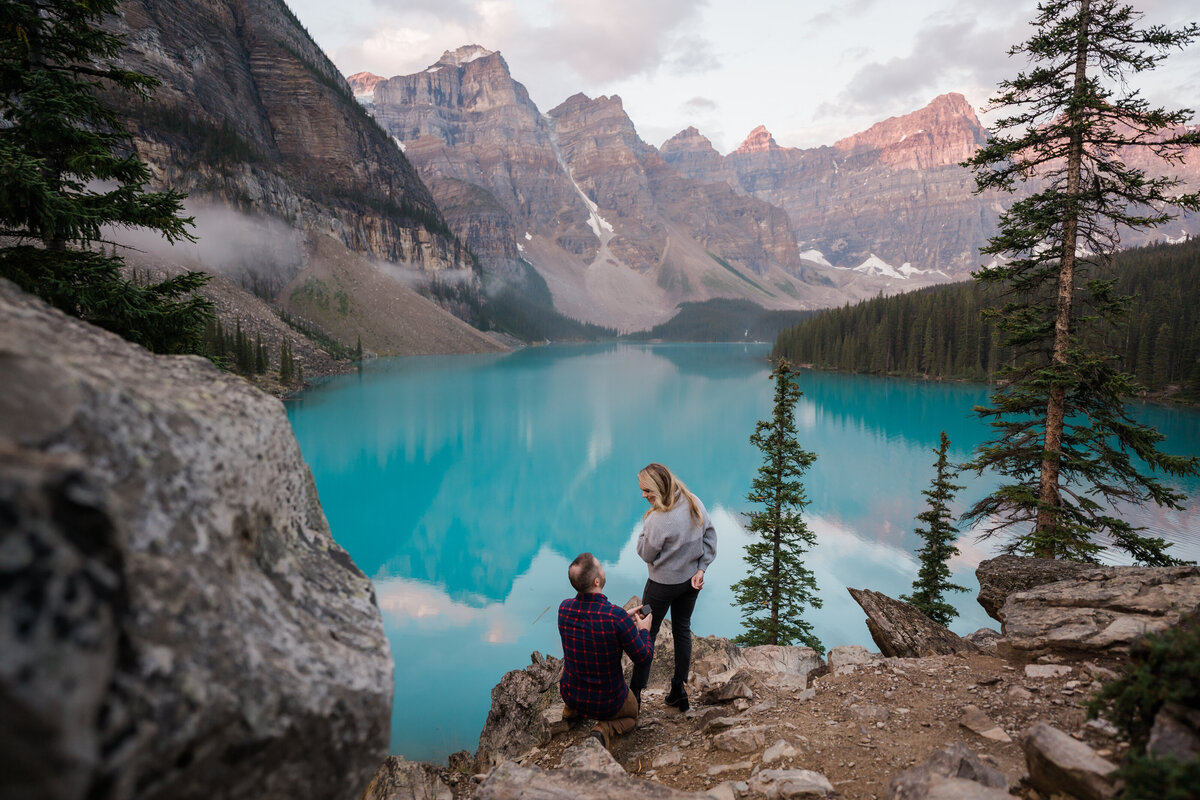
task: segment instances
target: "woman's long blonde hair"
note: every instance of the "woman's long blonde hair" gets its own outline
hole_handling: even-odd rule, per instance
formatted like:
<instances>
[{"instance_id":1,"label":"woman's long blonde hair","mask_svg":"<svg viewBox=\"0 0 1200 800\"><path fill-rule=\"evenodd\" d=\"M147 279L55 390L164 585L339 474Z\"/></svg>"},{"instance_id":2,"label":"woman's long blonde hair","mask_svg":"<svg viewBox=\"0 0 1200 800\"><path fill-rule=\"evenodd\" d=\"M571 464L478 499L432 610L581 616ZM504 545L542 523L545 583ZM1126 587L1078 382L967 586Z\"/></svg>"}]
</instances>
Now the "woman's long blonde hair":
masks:
<instances>
[{"instance_id":1,"label":"woman's long blonde hair","mask_svg":"<svg viewBox=\"0 0 1200 800\"><path fill-rule=\"evenodd\" d=\"M690 506L691 513L697 524L703 520L698 498L665 466L656 462L645 466L638 474L639 486L651 492L651 508L645 512L644 518L654 511L670 511L681 498L686 498Z\"/></svg>"}]
</instances>

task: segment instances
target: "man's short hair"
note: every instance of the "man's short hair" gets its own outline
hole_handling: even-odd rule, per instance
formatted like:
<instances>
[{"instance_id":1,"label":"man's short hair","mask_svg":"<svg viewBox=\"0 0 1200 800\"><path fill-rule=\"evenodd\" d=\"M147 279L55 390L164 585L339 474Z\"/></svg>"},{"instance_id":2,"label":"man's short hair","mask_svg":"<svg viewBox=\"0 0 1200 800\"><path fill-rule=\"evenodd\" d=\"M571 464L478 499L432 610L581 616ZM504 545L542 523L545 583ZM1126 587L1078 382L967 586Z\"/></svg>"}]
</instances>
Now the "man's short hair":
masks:
<instances>
[{"instance_id":1,"label":"man's short hair","mask_svg":"<svg viewBox=\"0 0 1200 800\"><path fill-rule=\"evenodd\" d=\"M597 558L588 551L577 556L568 568L568 576L572 587L581 593L589 592L593 587L594 582L600 575L601 565Z\"/></svg>"}]
</instances>

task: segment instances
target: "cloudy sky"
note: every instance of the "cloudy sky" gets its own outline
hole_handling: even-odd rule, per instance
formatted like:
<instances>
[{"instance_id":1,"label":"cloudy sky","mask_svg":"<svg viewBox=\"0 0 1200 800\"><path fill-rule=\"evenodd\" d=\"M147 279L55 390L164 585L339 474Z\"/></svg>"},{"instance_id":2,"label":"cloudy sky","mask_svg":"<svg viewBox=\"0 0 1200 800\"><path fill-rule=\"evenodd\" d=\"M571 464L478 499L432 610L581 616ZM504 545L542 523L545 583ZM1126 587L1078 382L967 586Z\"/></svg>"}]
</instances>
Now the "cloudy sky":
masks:
<instances>
[{"instance_id":1,"label":"cloudy sky","mask_svg":"<svg viewBox=\"0 0 1200 800\"><path fill-rule=\"evenodd\" d=\"M1037 1L953 0L337 0L286 0L344 74L367 70L386 76L417 72L435 62L443 51L471 43L501 51L514 74L544 113L572 94L619 95L643 139L656 146L688 125L696 125L723 153L733 148L757 125L766 124L780 144L805 147L827 144L887 117L915 110L942 92L961 91L976 108L984 107L999 79L1012 76L1022 64L1008 59L1006 48L1027 38ZM1152 102L1171 107L1200 107L1200 44L1194 44L1135 82ZM1200 20L1200 7L1195 0L1134 0L1148 22L1176 26Z\"/></svg>"}]
</instances>

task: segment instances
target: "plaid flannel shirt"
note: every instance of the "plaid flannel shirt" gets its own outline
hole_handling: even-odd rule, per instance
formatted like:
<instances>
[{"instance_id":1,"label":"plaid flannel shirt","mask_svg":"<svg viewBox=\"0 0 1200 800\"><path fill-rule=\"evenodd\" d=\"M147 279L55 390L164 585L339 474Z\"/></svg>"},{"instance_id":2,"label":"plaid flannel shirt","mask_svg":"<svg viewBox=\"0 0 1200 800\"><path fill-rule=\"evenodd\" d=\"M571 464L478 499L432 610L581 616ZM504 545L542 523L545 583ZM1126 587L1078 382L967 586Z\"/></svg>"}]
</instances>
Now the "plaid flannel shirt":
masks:
<instances>
[{"instance_id":1,"label":"plaid flannel shirt","mask_svg":"<svg viewBox=\"0 0 1200 800\"><path fill-rule=\"evenodd\" d=\"M564 667L559 691L566 706L584 716L600 720L612 718L624 703L629 690L621 669L621 653L626 652L636 665L648 667L653 657L653 644L647 631L639 631L630 615L623 609L612 604L602 593L585 593L563 601L559 606L558 623L564 654Z\"/></svg>"}]
</instances>

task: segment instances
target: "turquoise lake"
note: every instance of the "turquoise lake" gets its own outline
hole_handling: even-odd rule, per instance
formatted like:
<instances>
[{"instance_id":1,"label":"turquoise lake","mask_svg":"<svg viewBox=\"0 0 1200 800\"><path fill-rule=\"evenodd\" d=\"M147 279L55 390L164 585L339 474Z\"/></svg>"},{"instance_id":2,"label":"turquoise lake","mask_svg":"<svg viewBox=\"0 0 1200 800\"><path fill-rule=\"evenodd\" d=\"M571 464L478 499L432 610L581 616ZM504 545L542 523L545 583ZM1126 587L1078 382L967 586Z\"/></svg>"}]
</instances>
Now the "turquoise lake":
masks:
<instances>
[{"instance_id":1,"label":"turquoise lake","mask_svg":"<svg viewBox=\"0 0 1200 800\"><path fill-rule=\"evenodd\" d=\"M641 590L647 572L633 549L646 501L640 497L635 474L649 461L665 462L706 502L718 531L718 553L694 612L693 629L700 635L736 636L741 622L729 586L743 575L745 496L761 458L748 440L756 421L770 415L772 392L765 345L611 344L531 348L500 356L414 357L370 362L357 373L329 380L288 402L288 411L335 538L374 582L396 665L391 750L410 758L443 762L453 750L474 750L490 704L490 691L505 671L525 667L533 650L561 656L556 626L556 605L570 594L566 566L581 551L590 550L604 562L608 575L607 596L619 605ZM819 539L807 562L815 570L824 606L806 614L826 647L855 643L875 649L859 609L845 587L870 588L894 596L909 591L916 572L914 518L923 508L940 430L948 432L953 461L964 462L989 430L971 411L986 398L987 387L803 372L797 420L801 445L819 455L805 482L810 502L805 518ZM1174 543L1177 557L1200 559L1200 479L1174 482L1191 495L1186 512L1135 509L1128 517ZM953 567L956 581L973 589L949 598L962 612L951 628L960 634L998 625L975 602L974 566L1001 546L964 532ZM1200 413L1145 405L1136 414L1168 435L1168 452L1200 455ZM954 510L960 512L985 493L992 480L964 474Z\"/></svg>"}]
</instances>

